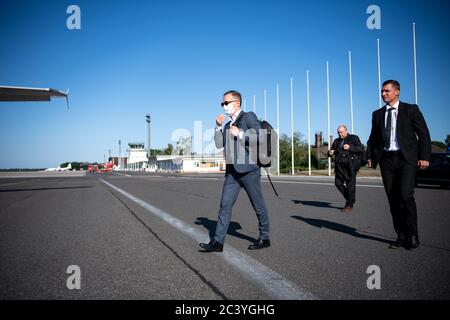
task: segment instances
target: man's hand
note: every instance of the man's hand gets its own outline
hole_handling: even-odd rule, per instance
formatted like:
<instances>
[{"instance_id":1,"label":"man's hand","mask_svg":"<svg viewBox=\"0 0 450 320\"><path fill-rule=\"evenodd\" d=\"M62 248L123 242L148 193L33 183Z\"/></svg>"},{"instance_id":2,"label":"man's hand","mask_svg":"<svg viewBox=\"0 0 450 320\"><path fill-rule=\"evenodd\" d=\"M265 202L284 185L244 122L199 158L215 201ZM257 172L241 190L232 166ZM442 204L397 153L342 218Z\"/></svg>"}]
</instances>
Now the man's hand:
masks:
<instances>
[{"instance_id":1,"label":"man's hand","mask_svg":"<svg viewBox=\"0 0 450 320\"><path fill-rule=\"evenodd\" d=\"M237 126L231 125L230 128L230 134L234 136L235 137L237 137L239 134L239 128L235 127Z\"/></svg>"},{"instance_id":2,"label":"man's hand","mask_svg":"<svg viewBox=\"0 0 450 320\"><path fill-rule=\"evenodd\" d=\"M369 168L372 168L372 160L368 159L370 160L367 160L367 164Z\"/></svg>"},{"instance_id":3,"label":"man's hand","mask_svg":"<svg viewBox=\"0 0 450 320\"><path fill-rule=\"evenodd\" d=\"M343 147L344 150L349 150L350 146L349 144L344 144Z\"/></svg>"},{"instance_id":4,"label":"man's hand","mask_svg":"<svg viewBox=\"0 0 450 320\"><path fill-rule=\"evenodd\" d=\"M217 116L216 121L216 126L219 127L221 126L226 117L224 114L221 114Z\"/></svg>"},{"instance_id":5,"label":"man's hand","mask_svg":"<svg viewBox=\"0 0 450 320\"><path fill-rule=\"evenodd\" d=\"M419 168L423 170L424 169L428 168L429 166L429 161L423 160L419 160L417 163L417 164L419 167Z\"/></svg>"},{"instance_id":6,"label":"man's hand","mask_svg":"<svg viewBox=\"0 0 450 320\"><path fill-rule=\"evenodd\" d=\"M333 156L335 151L334 149L330 149L328 152L330 156Z\"/></svg>"}]
</instances>

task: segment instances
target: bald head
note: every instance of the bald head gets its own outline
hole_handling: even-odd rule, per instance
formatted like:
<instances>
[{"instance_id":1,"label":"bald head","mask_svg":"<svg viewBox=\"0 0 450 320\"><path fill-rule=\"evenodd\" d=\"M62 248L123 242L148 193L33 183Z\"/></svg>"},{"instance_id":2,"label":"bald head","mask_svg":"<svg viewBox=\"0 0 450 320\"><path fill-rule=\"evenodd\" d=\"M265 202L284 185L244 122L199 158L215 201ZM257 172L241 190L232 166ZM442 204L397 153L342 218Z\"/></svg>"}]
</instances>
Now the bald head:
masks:
<instances>
[{"instance_id":1,"label":"bald head","mask_svg":"<svg viewBox=\"0 0 450 320\"><path fill-rule=\"evenodd\" d=\"M348 133L348 131L346 125L340 124L342 125L339 125L337 129L337 134L338 132L339 137L343 139L347 137Z\"/></svg>"}]
</instances>

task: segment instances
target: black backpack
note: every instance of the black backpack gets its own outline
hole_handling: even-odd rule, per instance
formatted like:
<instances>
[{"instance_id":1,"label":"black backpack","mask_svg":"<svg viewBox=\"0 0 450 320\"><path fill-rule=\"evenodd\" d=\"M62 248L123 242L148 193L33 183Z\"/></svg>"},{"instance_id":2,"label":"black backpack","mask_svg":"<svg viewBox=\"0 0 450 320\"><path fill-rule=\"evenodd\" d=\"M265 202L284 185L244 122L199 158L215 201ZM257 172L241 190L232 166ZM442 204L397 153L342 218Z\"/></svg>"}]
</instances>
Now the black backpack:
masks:
<instances>
[{"instance_id":1,"label":"black backpack","mask_svg":"<svg viewBox=\"0 0 450 320\"><path fill-rule=\"evenodd\" d=\"M269 181L277 197L280 198L280 197L275 187L272 182L270 177L268 168L272 166L272 160L275 160L277 153L277 148L278 136L275 130L270 123L264 120L260 120L261 129L260 131L258 145L258 166L265 168Z\"/></svg>"},{"instance_id":2,"label":"black backpack","mask_svg":"<svg viewBox=\"0 0 450 320\"><path fill-rule=\"evenodd\" d=\"M258 166L265 168L271 167L272 162L275 158L277 154L277 141L278 137L276 131L270 123L265 120L260 120L261 130L259 135L258 148L258 155L257 162Z\"/></svg>"}]
</instances>

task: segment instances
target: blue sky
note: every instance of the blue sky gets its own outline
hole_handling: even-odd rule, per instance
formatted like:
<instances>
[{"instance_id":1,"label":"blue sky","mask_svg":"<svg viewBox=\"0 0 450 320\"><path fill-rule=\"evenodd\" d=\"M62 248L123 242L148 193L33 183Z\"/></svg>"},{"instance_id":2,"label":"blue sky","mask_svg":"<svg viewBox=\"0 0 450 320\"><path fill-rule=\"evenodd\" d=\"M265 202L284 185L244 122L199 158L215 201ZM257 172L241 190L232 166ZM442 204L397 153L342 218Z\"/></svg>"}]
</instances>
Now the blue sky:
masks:
<instances>
[{"instance_id":1,"label":"blue sky","mask_svg":"<svg viewBox=\"0 0 450 320\"><path fill-rule=\"evenodd\" d=\"M178 1L1 1L0 6L0 85L40 87L50 87L65 91L70 87L70 111L66 107L64 99L35 103L0 103L0 168L35 167L53 167L64 161L102 161L110 148L112 155L118 155L118 140L122 140L122 155L128 142L142 141L147 144L145 114L152 113L152 147L163 148L171 142L171 135L177 128L185 128L194 133L194 121L203 121L203 132L213 127L223 92L233 88L243 93L249 110L256 94L257 115L264 118L263 91L267 90L267 119L276 125L275 87L280 85L280 132L290 134L290 77L294 78L294 130L307 135L306 102L306 69L310 72L311 136L317 131L327 132L326 77L326 60L330 63L331 128L334 136L337 125L343 123L350 125L348 66L348 51L352 51L354 129L363 142L367 141L370 129L371 114L378 106L378 85L376 39L381 41L381 80L396 79L402 84L401 101L414 102L412 22L416 22L419 105L427 121L433 140L444 141L450 129L447 103L450 99L450 71L449 1L256 1ZM66 26L67 6L77 4L81 10L81 30L69 30ZM366 25L368 5L379 5L381 12L381 30L369 30ZM203 142L204 146L210 144L208 135Z\"/></svg>"}]
</instances>

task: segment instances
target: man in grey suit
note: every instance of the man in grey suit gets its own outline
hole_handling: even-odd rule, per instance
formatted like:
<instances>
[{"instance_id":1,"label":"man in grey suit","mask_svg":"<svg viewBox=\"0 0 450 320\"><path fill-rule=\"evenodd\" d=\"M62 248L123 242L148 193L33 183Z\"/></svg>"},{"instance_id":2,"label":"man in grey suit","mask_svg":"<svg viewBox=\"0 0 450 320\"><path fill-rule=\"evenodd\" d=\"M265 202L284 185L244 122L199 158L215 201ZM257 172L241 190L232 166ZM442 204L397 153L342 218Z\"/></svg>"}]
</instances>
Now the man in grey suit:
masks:
<instances>
[{"instance_id":1,"label":"man in grey suit","mask_svg":"<svg viewBox=\"0 0 450 320\"><path fill-rule=\"evenodd\" d=\"M224 148L226 164L225 180L223 186L217 225L214 238L208 243L200 243L200 247L207 252L222 252L224 241L231 219L233 206L236 201L241 188L244 188L248 195L259 222L259 239L253 244L248 247L249 250L262 249L270 246L268 212L262 192L261 187L261 169L257 163L257 147L261 126L256 116L253 112L245 112L241 110L241 96L239 92L235 91L228 91L223 96L223 101L221 104L225 112L231 119L222 130L222 124L225 119L225 115L221 114L217 116L216 121L215 143L217 148Z\"/></svg>"}]
</instances>

